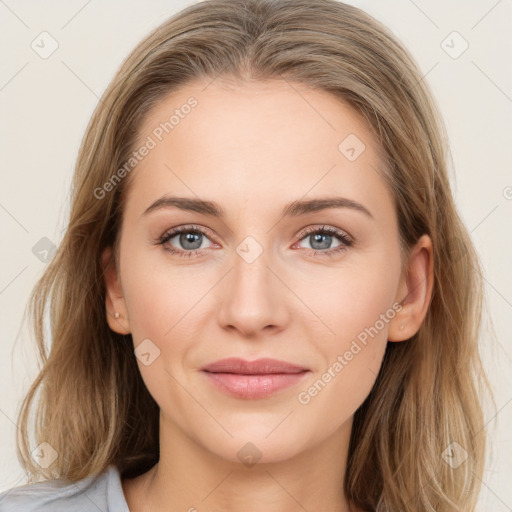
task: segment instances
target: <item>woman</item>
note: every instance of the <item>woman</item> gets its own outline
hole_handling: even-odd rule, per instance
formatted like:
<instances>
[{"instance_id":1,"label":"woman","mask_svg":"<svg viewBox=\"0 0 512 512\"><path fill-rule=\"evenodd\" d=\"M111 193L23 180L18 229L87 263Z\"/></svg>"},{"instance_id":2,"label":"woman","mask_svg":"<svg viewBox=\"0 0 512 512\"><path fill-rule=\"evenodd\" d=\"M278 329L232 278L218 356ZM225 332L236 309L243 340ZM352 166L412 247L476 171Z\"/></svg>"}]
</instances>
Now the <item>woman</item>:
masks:
<instances>
[{"instance_id":1,"label":"woman","mask_svg":"<svg viewBox=\"0 0 512 512\"><path fill-rule=\"evenodd\" d=\"M444 128L432 96L411 56L386 28L361 10L333 0L211 0L188 7L161 25L132 51L105 92L85 134L75 172L69 225L57 253L33 293L31 307L43 368L26 396L19 418L19 456L30 475L44 480L0 494L0 510L128 510L132 512L173 510L316 511L473 511L484 464L485 434L479 390L487 383L476 348L482 296L478 258L454 205L448 180ZM40 388L34 446L27 436L29 413ZM53 344L46 354L43 317L50 308Z\"/></svg>"}]
</instances>

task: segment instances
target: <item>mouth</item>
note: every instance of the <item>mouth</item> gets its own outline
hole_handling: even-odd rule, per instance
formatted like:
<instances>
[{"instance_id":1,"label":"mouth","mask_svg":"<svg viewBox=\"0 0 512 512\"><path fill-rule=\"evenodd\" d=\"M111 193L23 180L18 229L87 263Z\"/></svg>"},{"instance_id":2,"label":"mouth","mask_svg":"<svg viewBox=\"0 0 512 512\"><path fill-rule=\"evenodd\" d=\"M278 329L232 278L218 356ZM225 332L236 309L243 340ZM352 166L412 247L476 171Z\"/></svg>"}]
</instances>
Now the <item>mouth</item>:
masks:
<instances>
[{"instance_id":1,"label":"mouth","mask_svg":"<svg viewBox=\"0 0 512 512\"><path fill-rule=\"evenodd\" d=\"M240 398L249 399L257 399L267 397L301 382L311 371L307 368L279 360L266 358L253 361L248 361L238 358L229 358L217 361L202 368L202 372L217 389L226 394Z\"/></svg>"}]
</instances>

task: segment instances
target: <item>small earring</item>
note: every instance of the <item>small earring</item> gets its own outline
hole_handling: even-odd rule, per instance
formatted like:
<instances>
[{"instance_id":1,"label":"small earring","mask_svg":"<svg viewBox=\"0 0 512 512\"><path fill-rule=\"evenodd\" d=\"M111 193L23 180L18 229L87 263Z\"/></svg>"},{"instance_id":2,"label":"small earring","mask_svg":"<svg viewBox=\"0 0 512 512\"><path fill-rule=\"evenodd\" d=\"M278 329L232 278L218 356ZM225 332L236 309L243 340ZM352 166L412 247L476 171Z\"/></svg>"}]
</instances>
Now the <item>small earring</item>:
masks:
<instances>
[{"instance_id":1,"label":"small earring","mask_svg":"<svg viewBox=\"0 0 512 512\"><path fill-rule=\"evenodd\" d=\"M114 315L114 316L117 320L120 316L119 312L115 312Z\"/></svg>"}]
</instances>

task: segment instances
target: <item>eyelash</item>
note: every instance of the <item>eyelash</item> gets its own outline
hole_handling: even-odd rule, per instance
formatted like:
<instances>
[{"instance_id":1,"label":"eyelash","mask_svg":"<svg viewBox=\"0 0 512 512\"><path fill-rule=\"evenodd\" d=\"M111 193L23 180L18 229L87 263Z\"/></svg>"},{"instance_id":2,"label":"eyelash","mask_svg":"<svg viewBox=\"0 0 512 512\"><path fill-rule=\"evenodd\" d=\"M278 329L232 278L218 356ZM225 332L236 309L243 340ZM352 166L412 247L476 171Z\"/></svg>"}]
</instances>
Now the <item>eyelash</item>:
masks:
<instances>
[{"instance_id":1,"label":"eyelash","mask_svg":"<svg viewBox=\"0 0 512 512\"><path fill-rule=\"evenodd\" d=\"M319 227L307 228L302 234L299 242L305 239L312 234L323 234L333 236L341 242L341 245L335 248L322 251L318 250L310 249L314 255L320 254L321 256L332 257L345 250L353 244L353 240L345 233L337 229L326 226ZM206 249L197 249L189 251L181 250L175 248L167 243L172 238L182 233L190 233L201 234L208 238L208 233L197 226L181 226L183 227L174 228L164 233L158 240L157 244L162 245L164 249L174 255L186 258L201 254Z\"/></svg>"}]
</instances>

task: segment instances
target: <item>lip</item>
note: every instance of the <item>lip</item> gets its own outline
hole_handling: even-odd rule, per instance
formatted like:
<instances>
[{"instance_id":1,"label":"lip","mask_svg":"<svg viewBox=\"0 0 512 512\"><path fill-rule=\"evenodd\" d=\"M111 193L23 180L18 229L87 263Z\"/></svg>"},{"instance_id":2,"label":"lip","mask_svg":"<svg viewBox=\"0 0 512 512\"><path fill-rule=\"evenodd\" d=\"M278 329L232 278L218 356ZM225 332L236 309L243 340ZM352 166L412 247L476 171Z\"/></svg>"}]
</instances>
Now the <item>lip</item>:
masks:
<instances>
[{"instance_id":1,"label":"lip","mask_svg":"<svg viewBox=\"0 0 512 512\"><path fill-rule=\"evenodd\" d=\"M202 368L202 372L216 388L225 393L239 398L252 399L264 398L284 389L297 384L304 379L306 375L310 373L310 369L283 361L267 358L249 361L239 358L228 358L217 361Z\"/></svg>"},{"instance_id":2,"label":"lip","mask_svg":"<svg viewBox=\"0 0 512 512\"><path fill-rule=\"evenodd\" d=\"M248 361L241 358L235 358L234 357L219 360L203 367L201 370L216 373L232 373L248 375L289 374L302 372L309 369L288 362L269 358L263 358L252 361Z\"/></svg>"}]
</instances>

